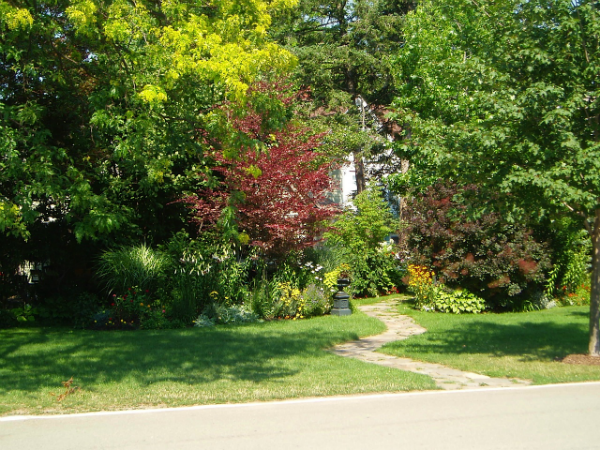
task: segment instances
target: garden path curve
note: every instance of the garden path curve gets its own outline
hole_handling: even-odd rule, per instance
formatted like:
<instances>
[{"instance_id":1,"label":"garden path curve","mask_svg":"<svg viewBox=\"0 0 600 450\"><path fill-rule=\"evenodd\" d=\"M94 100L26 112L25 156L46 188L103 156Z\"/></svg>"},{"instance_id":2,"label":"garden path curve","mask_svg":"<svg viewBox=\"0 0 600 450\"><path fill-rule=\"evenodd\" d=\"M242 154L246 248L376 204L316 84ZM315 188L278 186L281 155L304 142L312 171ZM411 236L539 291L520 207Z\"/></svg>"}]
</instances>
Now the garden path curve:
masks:
<instances>
[{"instance_id":1,"label":"garden path curve","mask_svg":"<svg viewBox=\"0 0 600 450\"><path fill-rule=\"evenodd\" d=\"M510 387L528 385L532 383L526 380L503 378L494 378L479 374L467 372L437 364L417 361L407 358L401 358L379 353L375 351L386 343L406 339L411 336L424 333L426 329L415 323L412 318L394 312L395 303L385 301L376 304L359 306L358 308L365 313L382 321L387 327L387 331L379 335L367 337L335 346L330 351L334 354L401 370L413 372L430 376L436 383L438 387L446 390L469 389L474 389L486 387Z\"/></svg>"}]
</instances>

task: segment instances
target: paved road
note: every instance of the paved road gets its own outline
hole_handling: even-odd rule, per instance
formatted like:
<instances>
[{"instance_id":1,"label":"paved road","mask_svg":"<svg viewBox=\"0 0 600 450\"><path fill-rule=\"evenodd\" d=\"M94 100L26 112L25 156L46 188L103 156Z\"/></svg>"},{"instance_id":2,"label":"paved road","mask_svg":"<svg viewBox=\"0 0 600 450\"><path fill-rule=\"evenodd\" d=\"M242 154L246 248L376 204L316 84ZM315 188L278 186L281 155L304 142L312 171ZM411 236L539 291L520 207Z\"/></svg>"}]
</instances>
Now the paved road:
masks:
<instances>
[{"instance_id":1,"label":"paved road","mask_svg":"<svg viewBox=\"0 0 600 450\"><path fill-rule=\"evenodd\" d=\"M164 410L151 410L123 413L110 413L12 420L8 418L0 419L0 450L87 450L96 449L151 450L224 449L247 450L323 449L366 450L376 449L489 450L495 449L568 450L600 449L600 383L511 388L489 390L359 396L256 404L219 406Z\"/></svg>"}]
</instances>

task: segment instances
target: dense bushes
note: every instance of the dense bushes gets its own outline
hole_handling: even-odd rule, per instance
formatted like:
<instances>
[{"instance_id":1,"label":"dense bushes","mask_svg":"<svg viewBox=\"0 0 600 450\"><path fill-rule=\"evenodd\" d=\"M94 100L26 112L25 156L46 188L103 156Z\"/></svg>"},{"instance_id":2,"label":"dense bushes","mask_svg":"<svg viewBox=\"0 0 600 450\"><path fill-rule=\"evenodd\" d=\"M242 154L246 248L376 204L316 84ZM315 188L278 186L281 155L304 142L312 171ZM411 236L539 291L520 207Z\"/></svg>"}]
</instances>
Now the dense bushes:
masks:
<instances>
[{"instance_id":1,"label":"dense bushes","mask_svg":"<svg viewBox=\"0 0 600 450\"><path fill-rule=\"evenodd\" d=\"M513 308L544 287L545 274L551 266L548 244L535 239L532 232L524 225L507 223L499 213L491 212L475 217L470 216L470 205L476 200L477 188L473 186L459 188L455 185L446 185L439 183L406 201L405 221L407 225L404 238L415 262L430 266L434 269L439 281L450 287L462 287L484 298L494 308Z\"/></svg>"},{"instance_id":2,"label":"dense bushes","mask_svg":"<svg viewBox=\"0 0 600 450\"><path fill-rule=\"evenodd\" d=\"M351 268L352 288L354 294L361 296L368 295L375 296L382 292L386 292L401 283L398 256L398 250L392 242L385 242L397 228L397 223L391 214L389 206L384 200L379 189L371 188L357 195L353 202L356 209L348 209L335 223L331 232L326 235L330 241L344 249L344 258Z\"/></svg>"}]
</instances>

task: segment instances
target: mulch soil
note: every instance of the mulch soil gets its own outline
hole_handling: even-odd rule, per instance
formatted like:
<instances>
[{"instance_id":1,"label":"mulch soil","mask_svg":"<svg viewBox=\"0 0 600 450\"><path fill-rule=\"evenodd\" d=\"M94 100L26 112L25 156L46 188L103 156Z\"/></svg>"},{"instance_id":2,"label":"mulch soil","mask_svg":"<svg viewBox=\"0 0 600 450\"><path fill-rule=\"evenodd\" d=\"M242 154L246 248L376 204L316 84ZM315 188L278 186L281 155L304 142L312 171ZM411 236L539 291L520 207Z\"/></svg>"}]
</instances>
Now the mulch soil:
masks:
<instances>
[{"instance_id":1,"label":"mulch soil","mask_svg":"<svg viewBox=\"0 0 600 450\"><path fill-rule=\"evenodd\" d=\"M600 365L600 357L596 356L592 356L584 354L573 354L565 357L562 362L567 364L588 365Z\"/></svg>"}]
</instances>

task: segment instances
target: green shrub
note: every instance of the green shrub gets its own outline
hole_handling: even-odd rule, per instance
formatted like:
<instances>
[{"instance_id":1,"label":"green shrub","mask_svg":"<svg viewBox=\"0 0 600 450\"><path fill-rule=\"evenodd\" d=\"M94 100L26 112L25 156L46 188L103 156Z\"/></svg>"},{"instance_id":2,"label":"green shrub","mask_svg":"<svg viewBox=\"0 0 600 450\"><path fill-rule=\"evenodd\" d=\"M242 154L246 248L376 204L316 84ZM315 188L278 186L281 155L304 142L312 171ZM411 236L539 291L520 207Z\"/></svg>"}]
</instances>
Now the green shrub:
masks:
<instances>
[{"instance_id":1,"label":"green shrub","mask_svg":"<svg viewBox=\"0 0 600 450\"><path fill-rule=\"evenodd\" d=\"M334 245L341 246L344 250L344 261L351 266L352 293L359 296L366 295L376 296L381 292L386 292L401 283L398 268L397 250L393 244L384 242L387 237L397 228L389 207L378 189L370 188L357 195L353 202L356 210L349 209L334 223L332 231L326 234L326 238Z\"/></svg>"},{"instance_id":2,"label":"green shrub","mask_svg":"<svg viewBox=\"0 0 600 450\"><path fill-rule=\"evenodd\" d=\"M202 240L190 239L186 233L177 233L165 247L165 251L170 257L169 275L164 289L165 297L169 297L169 306L174 317L189 322L211 303L215 302L228 305L243 303L249 295L248 284L249 272L252 260L250 258L242 259L238 250L230 244L213 239L208 237Z\"/></svg>"},{"instance_id":3,"label":"green shrub","mask_svg":"<svg viewBox=\"0 0 600 450\"><path fill-rule=\"evenodd\" d=\"M10 310L11 313L15 318L19 325L23 325L29 323L35 322L35 316L37 313L37 309L33 307L29 304L23 304L23 306L21 307L14 308Z\"/></svg>"},{"instance_id":4,"label":"green shrub","mask_svg":"<svg viewBox=\"0 0 600 450\"><path fill-rule=\"evenodd\" d=\"M345 261L346 252L340 243L336 244L335 243L326 241L317 245L315 247L304 250L304 253L306 260L311 261L315 267L321 267L325 273L333 270Z\"/></svg>"},{"instance_id":5,"label":"green shrub","mask_svg":"<svg viewBox=\"0 0 600 450\"><path fill-rule=\"evenodd\" d=\"M208 317L207 315L203 314L202 314L195 320L194 325L195 327L204 328L210 327L214 327L216 323L216 322L215 318Z\"/></svg>"},{"instance_id":6,"label":"green shrub","mask_svg":"<svg viewBox=\"0 0 600 450\"><path fill-rule=\"evenodd\" d=\"M561 298L561 303L572 304L586 304L584 299L590 296L585 293L585 286L589 284L590 280L592 244L588 232L581 229L581 225L568 218L561 218L553 223L551 231L554 251L553 258L554 266L549 274L546 289L548 294L557 296Z\"/></svg>"},{"instance_id":7,"label":"green shrub","mask_svg":"<svg viewBox=\"0 0 600 450\"><path fill-rule=\"evenodd\" d=\"M250 309L258 316L267 320L275 318L278 307L277 305L279 298L278 281L276 280L260 279L255 281L253 288L250 295Z\"/></svg>"},{"instance_id":8,"label":"green shrub","mask_svg":"<svg viewBox=\"0 0 600 450\"><path fill-rule=\"evenodd\" d=\"M322 284L310 284L302 290L296 287L290 282L282 282L275 278L271 280L261 280L256 282L250 298L250 308L258 317L269 320L277 318L292 318L296 319L323 315L330 312L332 305L332 299L330 294Z\"/></svg>"},{"instance_id":9,"label":"green shrub","mask_svg":"<svg viewBox=\"0 0 600 450\"><path fill-rule=\"evenodd\" d=\"M348 259L351 267L351 289L353 294L359 296L369 295L370 296L376 296L382 293L386 293L393 288L402 285L401 272L394 248L393 244L382 242L377 249L366 249L361 253L350 254Z\"/></svg>"},{"instance_id":10,"label":"green shrub","mask_svg":"<svg viewBox=\"0 0 600 450\"><path fill-rule=\"evenodd\" d=\"M456 314L467 313L477 314L485 310L485 301L479 297L466 290L458 290L450 292L447 292L442 289L439 289L432 307L437 311L445 313L452 313Z\"/></svg>"}]
</instances>

